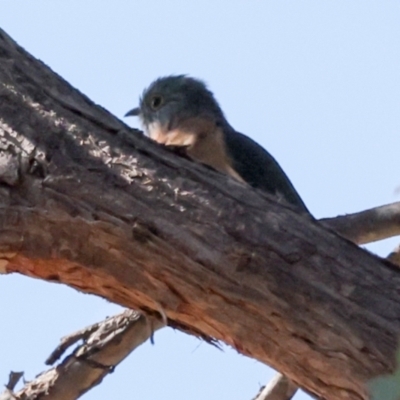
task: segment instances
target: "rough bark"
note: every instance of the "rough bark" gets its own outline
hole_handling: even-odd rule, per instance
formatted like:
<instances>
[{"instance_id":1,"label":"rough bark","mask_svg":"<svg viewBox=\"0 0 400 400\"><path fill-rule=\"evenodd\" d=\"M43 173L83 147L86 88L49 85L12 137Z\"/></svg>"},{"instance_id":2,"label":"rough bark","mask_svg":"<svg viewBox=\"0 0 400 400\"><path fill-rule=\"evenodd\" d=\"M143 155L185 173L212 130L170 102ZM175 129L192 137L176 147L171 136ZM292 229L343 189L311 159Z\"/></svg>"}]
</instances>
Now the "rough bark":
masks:
<instances>
[{"instance_id":1,"label":"rough bark","mask_svg":"<svg viewBox=\"0 0 400 400\"><path fill-rule=\"evenodd\" d=\"M187 331L224 341L243 353L273 366L310 392L329 399L367 399L365 380L394 369L397 338L400 332L400 276L398 268L366 252L310 218L296 214L290 207L229 178L177 156L142 137L73 89L42 64L17 47L5 34L0 32L0 233L1 270L69 284L80 290L96 294L128 307L166 315L170 323Z\"/></svg>"}]
</instances>

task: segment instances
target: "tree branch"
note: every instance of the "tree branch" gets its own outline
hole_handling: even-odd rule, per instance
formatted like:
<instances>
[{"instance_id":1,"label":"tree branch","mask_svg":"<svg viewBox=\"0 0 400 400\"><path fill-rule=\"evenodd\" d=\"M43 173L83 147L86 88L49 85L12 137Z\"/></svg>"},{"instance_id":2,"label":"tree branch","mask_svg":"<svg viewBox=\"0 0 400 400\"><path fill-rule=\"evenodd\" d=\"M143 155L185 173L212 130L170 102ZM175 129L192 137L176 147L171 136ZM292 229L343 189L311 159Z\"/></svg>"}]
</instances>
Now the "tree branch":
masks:
<instances>
[{"instance_id":1,"label":"tree branch","mask_svg":"<svg viewBox=\"0 0 400 400\"><path fill-rule=\"evenodd\" d=\"M400 245L399 245L389 254L387 258L393 263L399 266L400 268Z\"/></svg>"},{"instance_id":2,"label":"tree branch","mask_svg":"<svg viewBox=\"0 0 400 400\"><path fill-rule=\"evenodd\" d=\"M49 358L51 364L58 359L69 345L73 344L77 340L84 339L83 344L79 345L71 354L67 356L55 367L37 376L34 380L29 382L17 393L12 393L8 388L0 397L6 399L34 399L38 398L48 400L75 400L92 388L101 383L104 377L108 374L136 348L147 340L157 330L164 326L160 319L148 318L136 311L126 310L124 312L93 325L68 337L63 339L60 345Z\"/></svg>"},{"instance_id":3,"label":"tree branch","mask_svg":"<svg viewBox=\"0 0 400 400\"><path fill-rule=\"evenodd\" d=\"M393 371L398 336L400 332L399 271L393 265L370 254L325 228L311 218L300 215L266 195L218 173L179 157L149 141L95 105L14 44L8 37L0 33L0 203L0 268L5 272L16 272L43 279L65 283L83 291L96 294L127 307L165 315L174 326L196 334L224 341L243 353L273 366L310 392L332 399L367 399L365 382L376 375Z\"/></svg>"},{"instance_id":4,"label":"tree branch","mask_svg":"<svg viewBox=\"0 0 400 400\"><path fill-rule=\"evenodd\" d=\"M298 387L290 379L283 375L278 372L273 379L264 387L260 391L257 395L253 400L291 400L295 394Z\"/></svg>"},{"instance_id":5,"label":"tree branch","mask_svg":"<svg viewBox=\"0 0 400 400\"><path fill-rule=\"evenodd\" d=\"M400 234L400 202L394 203L347 215L330 218L326 218L319 220L325 225L332 229L353 242L359 244L364 244L392 237Z\"/></svg>"}]
</instances>

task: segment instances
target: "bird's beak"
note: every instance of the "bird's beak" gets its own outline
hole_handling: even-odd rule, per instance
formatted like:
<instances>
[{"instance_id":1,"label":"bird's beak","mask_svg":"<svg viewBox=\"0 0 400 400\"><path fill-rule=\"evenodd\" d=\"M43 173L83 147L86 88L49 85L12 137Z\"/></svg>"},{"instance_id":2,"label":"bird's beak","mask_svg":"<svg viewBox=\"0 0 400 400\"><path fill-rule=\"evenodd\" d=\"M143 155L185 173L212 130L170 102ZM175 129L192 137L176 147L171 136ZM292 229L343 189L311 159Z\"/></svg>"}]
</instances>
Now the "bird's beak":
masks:
<instances>
[{"instance_id":1,"label":"bird's beak","mask_svg":"<svg viewBox=\"0 0 400 400\"><path fill-rule=\"evenodd\" d=\"M139 116L141 112L140 113L140 108L138 107L136 108L135 108L127 112L124 116L124 117L135 116Z\"/></svg>"}]
</instances>

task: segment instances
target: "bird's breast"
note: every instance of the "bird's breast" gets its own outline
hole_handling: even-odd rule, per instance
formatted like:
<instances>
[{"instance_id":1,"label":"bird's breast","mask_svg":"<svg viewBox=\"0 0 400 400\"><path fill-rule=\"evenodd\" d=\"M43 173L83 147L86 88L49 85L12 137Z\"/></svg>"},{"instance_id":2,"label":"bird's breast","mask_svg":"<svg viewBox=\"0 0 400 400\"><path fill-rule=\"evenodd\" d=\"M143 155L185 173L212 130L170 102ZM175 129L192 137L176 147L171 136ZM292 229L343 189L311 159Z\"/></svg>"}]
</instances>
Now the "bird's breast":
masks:
<instances>
[{"instance_id":1,"label":"bird's breast","mask_svg":"<svg viewBox=\"0 0 400 400\"><path fill-rule=\"evenodd\" d=\"M230 159L226 150L222 129L215 124L215 122L204 118L193 118L185 120L176 127L171 129L156 122L148 125L146 130L149 137L153 140L161 144L168 146L186 147L186 153L190 158L207 165L240 181L244 182L240 175L233 169Z\"/></svg>"}]
</instances>

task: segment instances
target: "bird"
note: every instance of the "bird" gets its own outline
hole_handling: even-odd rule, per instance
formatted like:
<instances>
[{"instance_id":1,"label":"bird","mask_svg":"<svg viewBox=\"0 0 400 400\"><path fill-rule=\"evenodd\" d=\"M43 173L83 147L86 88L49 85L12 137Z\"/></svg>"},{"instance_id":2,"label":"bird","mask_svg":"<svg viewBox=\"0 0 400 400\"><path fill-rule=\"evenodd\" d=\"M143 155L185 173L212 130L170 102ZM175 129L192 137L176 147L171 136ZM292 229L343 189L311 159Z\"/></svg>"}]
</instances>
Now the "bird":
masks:
<instances>
[{"instance_id":1,"label":"bird","mask_svg":"<svg viewBox=\"0 0 400 400\"><path fill-rule=\"evenodd\" d=\"M156 79L144 91L139 100L139 106L132 109L126 113L125 117L135 116L140 118L144 131L149 138L163 145L183 149L185 154L191 159L204 164L241 182L245 182L252 187L273 195L280 202L291 204L295 210L301 213L309 213L308 209L286 174L271 154L248 136L238 132L229 124L223 112L214 95L203 81L186 75L171 75Z\"/></svg>"}]
</instances>

